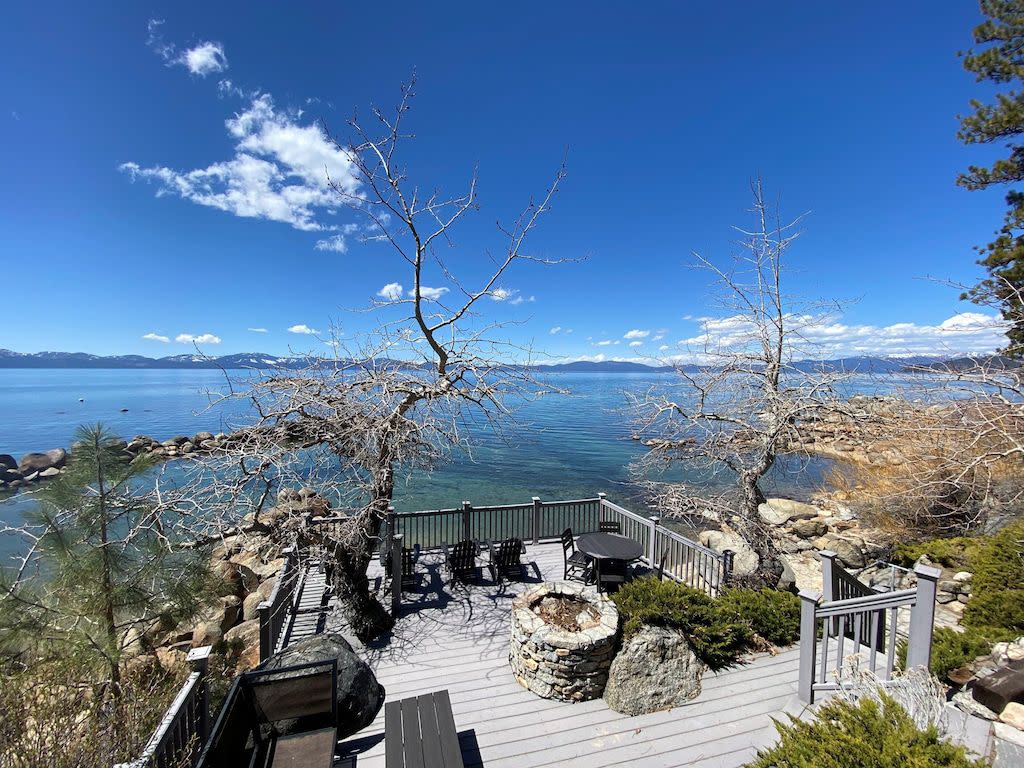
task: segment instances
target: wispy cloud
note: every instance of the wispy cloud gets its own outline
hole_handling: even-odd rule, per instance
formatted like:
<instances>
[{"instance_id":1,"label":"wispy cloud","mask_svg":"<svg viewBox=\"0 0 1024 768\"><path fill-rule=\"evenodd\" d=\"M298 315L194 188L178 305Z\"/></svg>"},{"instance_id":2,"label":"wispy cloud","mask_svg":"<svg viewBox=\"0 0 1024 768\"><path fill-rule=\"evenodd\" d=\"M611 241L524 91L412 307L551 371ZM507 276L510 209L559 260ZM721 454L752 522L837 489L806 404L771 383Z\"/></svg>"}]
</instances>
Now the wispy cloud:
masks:
<instances>
[{"instance_id":1,"label":"wispy cloud","mask_svg":"<svg viewBox=\"0 0 1024 768\"><path fill-rule=\"evenodd\" d=\"M606 346L619 345L621 342L618 340L601 340L596 342L595 346Z\"/></svg>"},{"instance_id":2,"label":"wispy cloud","mask_svg":"<svg viewBox=\"0 0 1024 768\"><path fill-rule=\"evenodd\" d=\"M420 295L426 300L431 301L437 301L450 291L447 287L436 287L420 286ZM411 297L415 296L415 290L410 290L407 295Z\"/></svg>"},{"instance_id":3,"label":"wispy cloud","mask_svg":"<svg viewBox=\"0 0 1024 768\"><path fill-rule=\"evenodd\" d=\"M559 333L563 330L561 326L555 326L551 328L549 332L551 335L555 335Z\"/></svg>"},{"instance_id":4,"label":"wispy cloud","mask_svg":"<svg viewBox=\"0 0 1024 768\"><path fill-rule=\"evenodd\" d=\"M183 171L160 165L145 167L134 161L123 163L119 169L133 181L140 180L155 184L157 197L174 196L241 217L263 219L285 223L299 230L335 232L339 227L321 220L321 214L333 212L340 206L340 199L328 182L328 178L347 192L355 192L358 187L355 171L347 155L336 147L316 123L303 124L298 113L278 109L269 93L253 98L248 107L224 121L227 132L234 143L234 155L230 158L204 167ZM318 242L317 247L335 250L343 243L332 236Z\"/></svg>"},{"instance_id":5,"label":"wispy cloud","mask_svg":"<svg viewBox=\"0 0 1024 768\"><path fill-rule=\"evenodd\" d=\"M151 332L143 335L142 338L146 340L155 341L163 343L169 343L171 339L167 336Z\"/></svg>"},{"instance_id":6,"label":"wispy cloud","mask_svg":"<svg viewBox=\"0 0 1024 768\"><path fill-rule=\"evenodd\" d=\"M509 299L519 292L518 290L499 287L493 290L489 294L492 300L500 302Z\"/></svg>"},{"instance_id":7,"label":"wispy cloud","mask_svg":"<svg viewBox=\"0 0 1024 768\"><path fill-rule=\"evenodd\" d=\"M904 322L883 326L844 323L836 316L789 315L786 319L791 331L791 352L796 357L831 359L864 355L898 357L925 355L944 356L992 352L1006 343L1004 323L996 316L975 312L964 312L952 316L936 325ZM700 333L679 342L693 354L708 349L715 351L739 350L756 342L754 328L745 316L731 316L722 318L697 318Z\"/></svg>"},{"instance_id":8,"label":"wispy cloud","mask_svg":"<svg viewBox=\"0 0 1024 768\"><path fill-rule=\"evenodd\" d=\"M246 330L251 332L264 334L268 333L268 329L261 327L251 327Z\"/></svg>"},{"instance_id":9,"label":"wispy cloud","mask_svg":"<svg viewBox=\"0 0 1024 768\"><path fill-rule=\"evenodd\" d=\"M202 77L227 70L228 62L222 43L210 41L203 41L190 48L179 50L174 44L165 42L162 36L163 20L149 19L147 26L147 45L169 66L183 66L193 74Z\"/></svg>"},{"instance_id":10,"label":"wispy cloud","mask_svg":"<svg viewBox=\"0 0 1024 768\"><path fill-rule=\"evenodd\" d=\"M175 336L175 341L180 343L197 344L207 344L216 345L221 343L221 338L211 333L207 333L196 335L185 333Z\"/></svg>"},{"instance_id":11,"label":"wispy cloud","mask_svg":"<svg viewBox=\"0 0 1024 768\"><path fill-rule=\"evenodd\" d=\"M629 346L635 348L643 346L643 342L641 341L633 341L629 343Z\"/></svg>"},{"instance_id":12,"label":"wispy cloud","mask_svg":"<svg viewBox=\"0 0 1024 768\"><path fill-rule=\"evenodd\" d=\"M532 295L528 297L523 297L522 295L518 295L510 301L510 305L516 306L520 305L524 303L532 303L536 302L536 297Z\"/></svg>"},{"instance_id":13,"label":"wispy cloud","mask_svg":"<svg viewBox=\"0 0 1024 768\"><path fill-rule=\"evenodd\" d=\"M624 334L623 338L627 340L642 339L647 338L650 334L650 330L633 329Z\"/></svg>"},{"instance_id":14,"label":"wispy cloud","mask_svg":"<svg viewBox=\"0 0 1024 768\"><path fill-rule=\"evenodd\" d=\"M287 328L287 331L294 334L307 335L315 335L321 332L304 324L297 324Z\"/></svg>"},{"instance_id":15,"label":"wispy cloud","mask_svg":"<svg viewBox=\"0 0 1024 768\"><path fill-rule=\"evenodd\" d=\"M403 291L403 287L400 283L394 282L386 284L377 292L377 296L387 300L394 301L401 298Z\"/></svg>"},{"instance_id":16,"label":"wispy cloud","mask_svg":"<svg viewBox=\"0 0 1024 768\"><path fill-rule=\"evenodd\" d=\"M321 251L331 251L341 253L346 253L348 249L347 243L344 235L338 234L325 239L321 239L316 242L315 249Z\"/></svg>"}]
</instances>

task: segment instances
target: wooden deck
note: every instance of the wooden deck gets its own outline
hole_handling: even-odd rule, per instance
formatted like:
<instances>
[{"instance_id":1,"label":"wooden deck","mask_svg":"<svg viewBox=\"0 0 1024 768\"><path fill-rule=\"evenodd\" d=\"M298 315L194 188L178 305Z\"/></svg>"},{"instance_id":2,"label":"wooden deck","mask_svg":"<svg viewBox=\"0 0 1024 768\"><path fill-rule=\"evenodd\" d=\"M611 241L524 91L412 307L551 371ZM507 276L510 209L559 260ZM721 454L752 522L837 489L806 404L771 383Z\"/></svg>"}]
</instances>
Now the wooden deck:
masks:
<instances>
[{"instance_id":1,"label":"wooden deck","mask_svg":"<svg viewBox=\"0 0 1024 768\"><path fill-rule=\"evenodd\" d=\"M466 765L493 768L533 766L585 766L591 768L620 765L717 767L741 766L776 738L772 720L802 709L796 697L798 649L787 649L776 656L760 655L721 673L705 672L702 693L687 705L672 710L630 718L612 711L600 700L574 704L542 699L517 684L507 663L511 601L523 588L523 584L495 585L485 573L478 585L450 587L443 583L439 554L425 554L417 566L425 574L417 591L406 593L401 616L388 642L362 649L391 700L448 688ZM383 709L373 724L342 744L342 752L360 768L384 768ZM562 578L562 555L558 544L529 545L527 557L538 565L529 582ZM370 576L383 576L376 564ZM328 629L335 622L328 614Z\"/></svg>"}]
</instances>

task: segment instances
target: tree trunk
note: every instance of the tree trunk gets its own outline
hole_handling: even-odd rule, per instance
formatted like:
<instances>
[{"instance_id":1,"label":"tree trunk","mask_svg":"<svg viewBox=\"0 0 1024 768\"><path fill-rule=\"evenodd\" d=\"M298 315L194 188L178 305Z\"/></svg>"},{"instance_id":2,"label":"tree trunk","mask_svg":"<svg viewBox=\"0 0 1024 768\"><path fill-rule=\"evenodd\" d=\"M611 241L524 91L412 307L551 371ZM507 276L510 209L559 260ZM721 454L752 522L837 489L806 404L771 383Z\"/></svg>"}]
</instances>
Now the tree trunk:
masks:
<instances>
[{"instance_id":1,"label":"tree trunk","mask_svg":"<svg viewBox=\"0 0 1024 768\"><path fill-rule=\"evenodd\" d=\"M741 472L739 480L740 502L738 513L740 520L738 528L740 534L754 550L759 557L760 565L757 573L753 575L753 580L764 586L775 587L783 571L778 549L767 525L762 521L757 508L766 501L765 497L759 486L759 480L763 473L752 471Z\"/></svg>"}]
</instances>

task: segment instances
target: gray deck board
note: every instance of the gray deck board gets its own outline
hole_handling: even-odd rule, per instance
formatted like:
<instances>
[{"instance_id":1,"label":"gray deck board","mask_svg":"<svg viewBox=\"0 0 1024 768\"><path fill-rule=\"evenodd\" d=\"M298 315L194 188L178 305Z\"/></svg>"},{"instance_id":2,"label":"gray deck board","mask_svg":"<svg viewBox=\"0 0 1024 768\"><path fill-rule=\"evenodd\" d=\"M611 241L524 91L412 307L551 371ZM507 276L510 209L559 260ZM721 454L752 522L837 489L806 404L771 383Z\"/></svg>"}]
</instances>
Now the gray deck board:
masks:
<instances>
[{"instance_id":1,"label":"gray deck board","mask_svg":"<svg viewBox=\"0 0 1024 768\"><path fill-rule=\"evenodd\" d=\"M541 699L518 685L507 666L511 599L525 587L521 584L494 585L486 575L474 586L449 586L442 577L439 556L427 553L417 566L426 575L417 591L406 594L400 618L389 640L361 650L387 692L387 701L448 688L467 767L482 764L490 768L533 766L608 766L641 764L646 767L697 766L701 768L737 768L775 740L772 718L784 718L784 712L793 709L797 683L798 650L788 648L776 655L759 654L732 668L704 676L701 694L683 707L630 718L610 710L601 700L573 704ZM358 768L384 768L383 709L373 724L345 742L346 754L356 753ZM561 551L557 544L528 545L528 558L536 560L543 578L562 577ZM371 581L383 574L371 571ZM536 573L527 583L540 581Z\"/></svg>"}]
</instances>

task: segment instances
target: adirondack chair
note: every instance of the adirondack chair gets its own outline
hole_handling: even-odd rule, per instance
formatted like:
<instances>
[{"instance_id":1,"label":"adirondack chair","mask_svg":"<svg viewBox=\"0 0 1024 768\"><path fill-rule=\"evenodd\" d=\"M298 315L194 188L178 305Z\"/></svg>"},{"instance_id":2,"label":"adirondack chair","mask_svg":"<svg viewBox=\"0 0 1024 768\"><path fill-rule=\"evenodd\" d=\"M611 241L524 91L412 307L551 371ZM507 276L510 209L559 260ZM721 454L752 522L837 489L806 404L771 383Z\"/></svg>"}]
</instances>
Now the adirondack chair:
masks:
<instances>
[{"instance_id":1,"label":"adirondack chair","mask_svg":"<svg viewBox=\"0 0 1024 768\"><path fill-rule=\"evenodd\" d=\"M492 578L496 581L501 577L506 577L522 579L524 572L524 566L521 560L521 556L524 549L522 541L517 538L511 538L500 542L496 547L489 543L490 559L488 565Z\"/></svg>"},{"instance_id":2,"label":"adirondack chair","mask_svg":"<svg viewBox=\"0 0 1024 768\"><path fill-rule=\"evenodd\" d=\"M446 543L442 544L446 567L453 581L457 580L476 579L480 575L476 560L478 550L476 542L469 540L464 540L459 542L450 549Z\"/></svg>"},{"instance_id":3,"label":"adirondack chair","mask_svg":"<svg viewBox=\"0 0 1024 768\"><path fill-rule=\"evenodd\" d=\"M621 533L621 525L619 521L603 520L599 522L599 532L616 533Z\"/></svg>"},{"instance_id":4,"label":"adirondack chair","mask_svg":"<svg viewBox=\"0 0 1024 768\"><path fill-rule=\"evenodd\" d=\"M420 555L420 546L418 544L413 548L402 547L401 590L413 589L418 586L420 579L420 575L416 572L415 567Z\"/></svg>"},{"instance_id":5,"label":"adirondack chair","mask_svg":"<svg viewBox=\"0 0 1024 768\"><path fill-rule=\"evenodd\" d=\"M586 581L589 569L589 561L585 554L576 549L572 529L567 527L561 534L561 543L563 550L564 568L563 579L576 578Z\"/></svg>"}]
</instances>

